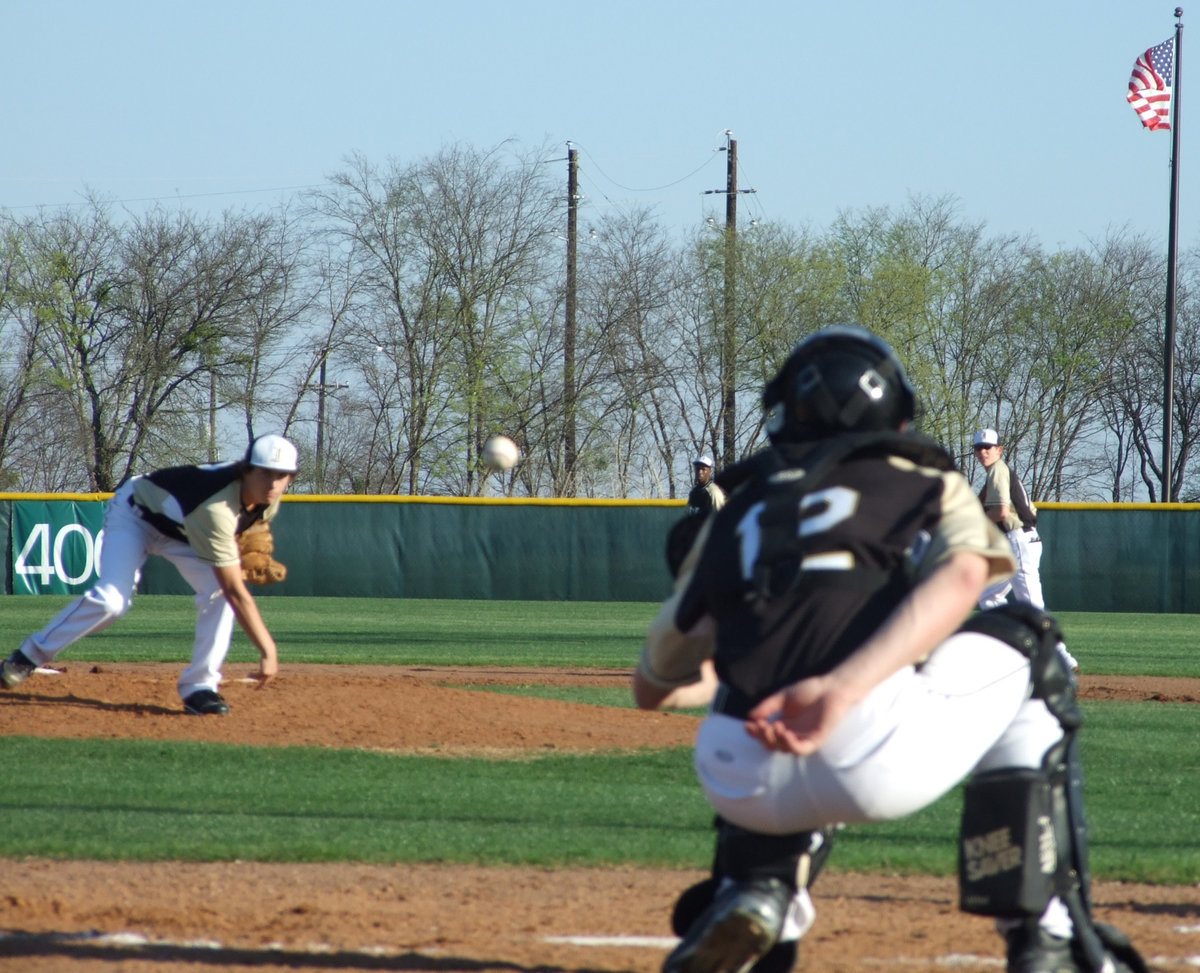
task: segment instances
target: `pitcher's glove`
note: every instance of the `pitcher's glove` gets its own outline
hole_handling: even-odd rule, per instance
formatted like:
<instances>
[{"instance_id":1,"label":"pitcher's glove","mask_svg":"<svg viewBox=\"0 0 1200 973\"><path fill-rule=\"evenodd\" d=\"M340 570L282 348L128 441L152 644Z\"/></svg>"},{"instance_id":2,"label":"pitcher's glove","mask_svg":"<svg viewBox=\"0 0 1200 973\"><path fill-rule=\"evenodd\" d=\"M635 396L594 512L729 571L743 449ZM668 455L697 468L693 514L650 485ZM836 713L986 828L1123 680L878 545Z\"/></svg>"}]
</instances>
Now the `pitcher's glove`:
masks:
<instances>
[{"instance_id":1,"label":"pitcher's glove","mask_svg":"<svg viewBox=\"0 0 1200 973\"><path fill-rule=\"evenodd\" d=\"M273 558L274 542L269 526L261 521L237 537L241 560L243 579L247 584L266 585L286 580L287 567Z\"/></svg>"}]
</instances>

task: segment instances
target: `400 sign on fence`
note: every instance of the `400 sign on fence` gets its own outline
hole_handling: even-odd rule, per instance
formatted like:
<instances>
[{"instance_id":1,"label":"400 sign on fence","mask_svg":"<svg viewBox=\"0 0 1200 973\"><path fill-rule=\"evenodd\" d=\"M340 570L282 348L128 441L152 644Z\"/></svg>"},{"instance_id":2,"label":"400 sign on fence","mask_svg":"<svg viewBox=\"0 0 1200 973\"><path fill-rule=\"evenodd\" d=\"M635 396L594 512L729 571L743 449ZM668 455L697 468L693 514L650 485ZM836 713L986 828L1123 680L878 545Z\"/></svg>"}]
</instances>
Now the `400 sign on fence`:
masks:
<instances>
[{"instance_id":1,"label":"400 sign on fence","mask_svg":"<svg viewBox=\"0 0 1200 973\"><path fill-rule=\"evenodd\" d=\"M102 538L103 503L70 501L20 501L13 504L11 525L12 577L13 594L77 594L89 589L96 579Z\"/></svg>"}]
</instances>

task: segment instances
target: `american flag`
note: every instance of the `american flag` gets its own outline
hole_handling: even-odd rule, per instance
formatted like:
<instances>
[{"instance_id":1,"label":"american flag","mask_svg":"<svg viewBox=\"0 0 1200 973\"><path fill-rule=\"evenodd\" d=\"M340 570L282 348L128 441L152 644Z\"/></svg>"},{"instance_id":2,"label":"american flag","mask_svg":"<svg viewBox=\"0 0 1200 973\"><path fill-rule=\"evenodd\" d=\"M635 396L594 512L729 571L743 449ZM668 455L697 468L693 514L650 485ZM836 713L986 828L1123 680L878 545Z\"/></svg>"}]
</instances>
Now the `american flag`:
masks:
<instances>
[{"instance_id":1,"label":"american flag","mask_svg":"<svg viewBox=\"0 0 1200 973\"><path fill-rule=\"evenodd\" d=\"M1160 44L1150 48L1137 58L1131 76L1127 98L1146 128L1153 130L1170 131L1170 110L1173 73L1174 41L1173 37Z\"/></svg>"}]
</instances>

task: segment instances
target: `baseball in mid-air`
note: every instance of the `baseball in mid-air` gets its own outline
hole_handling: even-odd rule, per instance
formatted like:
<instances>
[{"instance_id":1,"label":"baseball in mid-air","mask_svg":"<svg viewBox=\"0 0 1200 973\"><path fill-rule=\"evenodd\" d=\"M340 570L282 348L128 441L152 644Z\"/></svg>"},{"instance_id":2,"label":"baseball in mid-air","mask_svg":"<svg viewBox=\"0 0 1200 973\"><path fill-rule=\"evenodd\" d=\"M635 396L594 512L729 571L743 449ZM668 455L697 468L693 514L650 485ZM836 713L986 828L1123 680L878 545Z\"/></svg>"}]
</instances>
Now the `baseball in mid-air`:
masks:
<instances>
[{"instance_id":1,"label":"baseball in mid-air","mask_svg":"<svg viewBox=\"0 0 1200 973\"><path fill-rule=\"evenodd\" d=\"M497 471L506 471L512 468L520 458L520 450L512 439L503 435L496 435L487 440L483 448L482 457L487 466Z\"/></svg>"}]
</instances>

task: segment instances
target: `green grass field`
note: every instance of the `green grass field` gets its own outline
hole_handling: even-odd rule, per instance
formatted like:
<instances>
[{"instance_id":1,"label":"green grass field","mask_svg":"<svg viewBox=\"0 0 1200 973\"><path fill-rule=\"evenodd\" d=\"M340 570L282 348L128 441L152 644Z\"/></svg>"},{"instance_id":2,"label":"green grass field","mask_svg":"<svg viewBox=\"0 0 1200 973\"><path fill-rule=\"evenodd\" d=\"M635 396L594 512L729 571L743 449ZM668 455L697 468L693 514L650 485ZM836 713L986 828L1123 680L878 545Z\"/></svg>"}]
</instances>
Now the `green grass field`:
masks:
<instances>
[{"instance_id":1,"label":"green grass field","mask_svg":"<svg viewBox=\"0 0 1200 973\"><path fill-rule=\"evenodd\" d=\"M266 748L118 740L48 740L23 736L0 738L0 855L121 860L410 861L509 864L707 867L711 853L711 814L693 778L687 748L585 756L539 756L516 760L411 756L298 748ZM641 604L263 598L261 607L281 646L282 662L631 668L655 605ZM1085 704L1086 729L1082 737L1095 873L1102 878L1181 884L1196 882L1200 863L1200 707L1186 704L1096 702ZM1198 675L1191 616L1068 614L1061 616L1071 648L1089 674ZM956 792L903 821L844 829L832 867L843 870L948 873L953 870L960 794ZM97 660L181 662L188 652L193 615L189 597L142 597L124 620L63 655ZM58 597L8 597L0 614L0 645L6 653L66 601ZM627 691L528 686L502 690L563 698L602 707L630 705ZM249 662L255 655L239 632L230 659Z\"/></svg>"}]
</instances>

